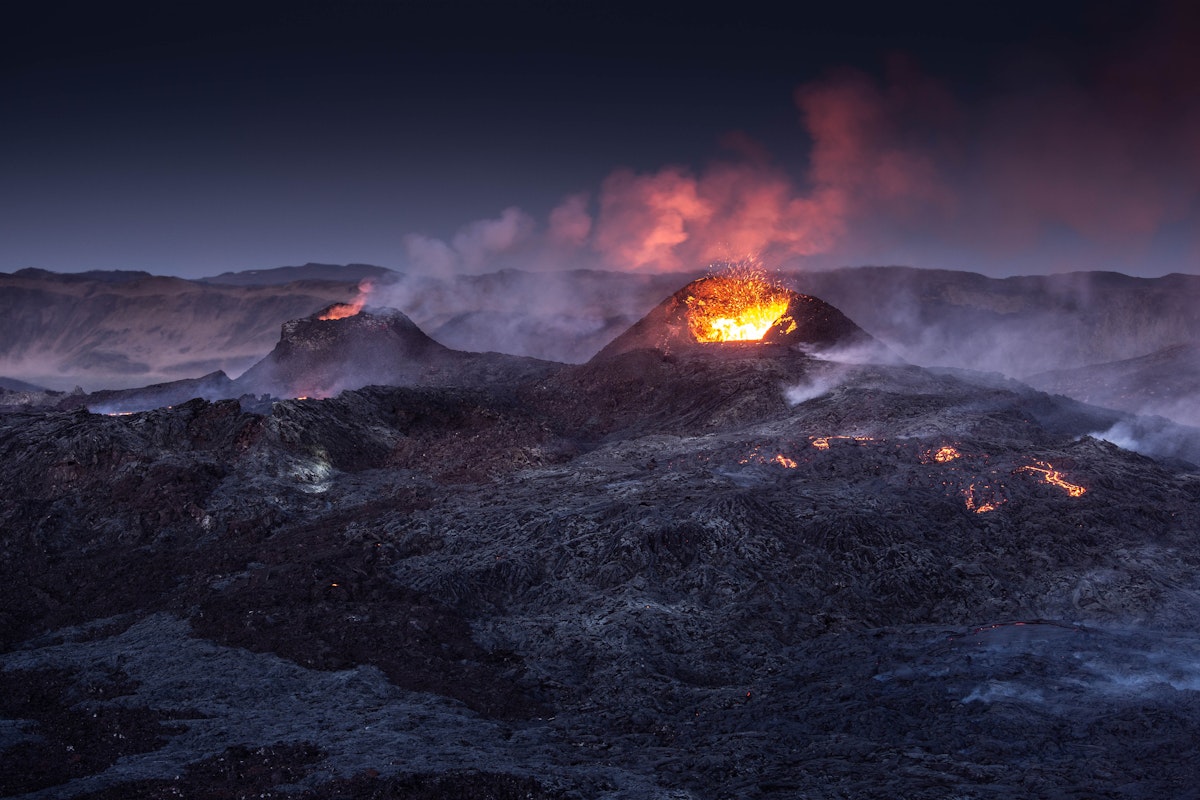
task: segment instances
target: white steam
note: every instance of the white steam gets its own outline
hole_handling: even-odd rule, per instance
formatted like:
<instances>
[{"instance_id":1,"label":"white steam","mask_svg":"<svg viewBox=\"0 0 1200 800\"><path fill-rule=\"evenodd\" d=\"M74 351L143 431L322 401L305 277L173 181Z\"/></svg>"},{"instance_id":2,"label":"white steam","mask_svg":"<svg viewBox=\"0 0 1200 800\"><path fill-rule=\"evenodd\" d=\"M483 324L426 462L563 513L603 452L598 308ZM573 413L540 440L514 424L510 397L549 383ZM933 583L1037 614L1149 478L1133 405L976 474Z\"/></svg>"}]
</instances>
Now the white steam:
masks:
<instances>
[{"instance_id":1,"label":"white steam","mask_svg":"<svg viewBox=\"0 0 1200 800\"><path fill-rule=\"evenodd\" d=\"M409 234L403 241L408 264L420 273L446 277L466 272L474 273L506 266L546 266L545 252L548 248L548 238L542 235L534 218L514 205L502 210L498 217L477 220L464 225L447 241L422 234ZM550 238L577 236L579 227L584 223L572 214L573 209L583 213L586 222L591 223L580 201L572 205L566 204L551 215Z\"/></svg>"},{"instance_id":2,"label":"white steam","mask_svg":"<svg viewBox=\"0 0 1200 800\"><path fill-rule=\"evenodd\" d=\"M836 373L831 375L821 376L816 376L783 389L784 397L789 406L794 406L822 396L830 392L842 382L843 373Z\"/></svg>"},{"instance_id":3,"label":"white steam","mask_svg":"<svg viewBox=\"0 0 1200 800\"><path fill-rule=\"evenodd\" d=\"M408 275L392 283L375 286L369 305L391 307L403 312L428 335L450 348L477 352L499 352L563 362L584 362L688 280L686 276L645 276L581 271L528 272L505 270L477 275Z\"/></svg>"},{"instance_id":4,"label":"white steam","mask_svg":"<svg viewBox=\"0 0 1200 800\"><path fill-rule=\"evenodd\" d=\"M1119 421L1106 430L1089 434L1094 438L1110 442L1118 447L1158 459L1177 459L1200 465L1200 429L1184 426L1160 417L1137 417Z\"/></svg>"}]
</instances>

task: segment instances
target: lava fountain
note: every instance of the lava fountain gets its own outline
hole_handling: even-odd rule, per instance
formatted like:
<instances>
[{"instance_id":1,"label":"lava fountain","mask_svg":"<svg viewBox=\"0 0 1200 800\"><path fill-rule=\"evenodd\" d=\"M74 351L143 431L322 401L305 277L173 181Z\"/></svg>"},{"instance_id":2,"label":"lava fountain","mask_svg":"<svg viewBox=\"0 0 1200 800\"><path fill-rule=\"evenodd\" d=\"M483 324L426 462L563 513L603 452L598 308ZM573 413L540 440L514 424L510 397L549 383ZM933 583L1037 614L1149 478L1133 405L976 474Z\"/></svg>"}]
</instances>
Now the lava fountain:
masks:
<instances>
[{"instance_id":1,"label":"lava fountain","mask_svg":"<svg viewBox=\"0 0 1200 800\"><path fill-rule=\"evenodd\" d=\"M600 361L638 350L654 349L666 354L688 354L723 357L730 354L742 357L777 357L793 350L809 350L835 347L876 347L877 342L834 307L817 298L792 291L753 267L742 267L694 280L664 300L636 323L604 347L592 360Z\"/></svg>"}]
</instances>

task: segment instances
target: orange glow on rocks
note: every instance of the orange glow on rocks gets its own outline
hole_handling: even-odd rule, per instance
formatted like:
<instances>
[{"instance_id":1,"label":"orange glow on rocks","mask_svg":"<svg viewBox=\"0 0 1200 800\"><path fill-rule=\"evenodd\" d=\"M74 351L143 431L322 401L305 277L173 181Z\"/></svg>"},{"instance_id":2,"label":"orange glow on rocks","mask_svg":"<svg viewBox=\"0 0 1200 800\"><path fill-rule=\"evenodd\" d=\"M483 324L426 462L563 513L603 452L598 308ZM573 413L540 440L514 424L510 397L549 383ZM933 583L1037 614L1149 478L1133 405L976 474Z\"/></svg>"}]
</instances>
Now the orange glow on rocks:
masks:
<instances>
[{"instance_id":1,"label":"orange glow on rocks","mask_svg":"<svg viewBox=\"0 0 1200 800\"><path fill-rule=\"evenodd\" d=\"M697 342L758 341L786 314L790 301L788 293L773 284L761 272L745 271L711 278L698 286L694 294L687 297L689 331Z\"/></svg>"},{"instance_id":2,"label":"orange glow on rocks","mask_svg":"<svg viewBox=\"0 0 1200 800\"><path fill-rule=\"evenodd\" d=\"M326 321L346 318L357 315L362 309L363 303L356 301L354 303L346 304L337 304L333 306L325 313L319 316L319 320Z\"/></svg>"},{"instance_id":3,"label":"orange glow on rocks","mask_svg":"<svg viewBox=\"0 0 1200 800\"><path fill-rule=\"evenodd\" d=\"M963 491L966 508L974 513L979 514L996 510L1006 500L1002 497L998 496L990 485L984 484L971 483Z\"/></svg>"},{"instance_id":4,"label":"orange glow on rocks","mask_svg":"<svg viewBox=\"0 0 1200 800\"><path fill-rule=\"evenodd\" d=\"M739 464L748 464L752 463L763 464L774 464L789 469L794 469L798 467L797 461L781 453L778 453L772 456L765 456L760 453L760 448L756 448L748 457L739 460Z\"/></svg>"},{"instance_id":5,"label":"orange glow on rocks","mask_svg":"<svg viewBox=\"0 0 1200 800\"><path fill-rule=\"evenodd\" d=\"M361 312L373 288L373 284L370 279L363 279L359 284L358 288L359 294L352 302L335 304L317 318L322 321L337 320L354 316Z\"/></svg>"},{"instance_id":6,"label":"orange glow on rocks","mask_svg":"<svg viewBox=\"0 0 1200 800\"><path fill-rule=\"evenodd\" d=\"M874 441L874 437L864 436L814 436L809 438L813 446L819 450L829 450L831 441L836 440L850 440L858 442L869 441Z\"/></svg>"},{"instance_id":7,"label":"orange glow on rocks","mask_svg":"<svg viewBox=\"0 0 1200 800\"><path fill-rule=\"evenodd\" d=\"M955 448L951 446L943 446L936 451L932 455L933 460L939 463L946 463L961 457L961 453Z\"/></svg>"}]
</instances>

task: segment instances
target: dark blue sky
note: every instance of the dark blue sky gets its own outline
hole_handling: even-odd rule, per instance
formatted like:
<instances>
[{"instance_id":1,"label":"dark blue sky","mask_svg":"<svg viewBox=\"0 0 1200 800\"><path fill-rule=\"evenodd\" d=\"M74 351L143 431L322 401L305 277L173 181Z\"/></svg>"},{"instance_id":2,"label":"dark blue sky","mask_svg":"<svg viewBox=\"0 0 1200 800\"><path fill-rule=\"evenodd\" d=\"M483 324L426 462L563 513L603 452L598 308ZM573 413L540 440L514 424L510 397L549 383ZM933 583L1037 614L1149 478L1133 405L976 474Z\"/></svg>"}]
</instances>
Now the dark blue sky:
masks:
<instances>
[{"instance_id":1,"label":"dark blue sky","mask_svg":"<svg viewBox=\"0 0 1200 800\"><path fill-rule=\"evenodd\" d=\"M1182 30L1175 7L1127 3L884 4L794 5L785 13L761 3L733 3L716 11L680 4L294 2L244 5L211 3L61 5L7 14L0 44L0 269L138 269L190 277L310 261L375 263L402 269L486 269L494 266L668 268L728 251L753 250L781 264L904 263L1006 273L1104 267L1133 272L1197 271L1195 166L1170 163L1192 143L1191 75L1143 109L1129 103L1192 63L1154 64L1155 42ZM1155 147L1155 132L1126 122L1137 113L1186 131ZM1046 112L1057 121L1049 128L1009 126L1010 115ZM1078 148L1064 144L1097 132L1116 140ZM1061 162L1041 150L1063 148Z\"/></svg>"}]
</instances>

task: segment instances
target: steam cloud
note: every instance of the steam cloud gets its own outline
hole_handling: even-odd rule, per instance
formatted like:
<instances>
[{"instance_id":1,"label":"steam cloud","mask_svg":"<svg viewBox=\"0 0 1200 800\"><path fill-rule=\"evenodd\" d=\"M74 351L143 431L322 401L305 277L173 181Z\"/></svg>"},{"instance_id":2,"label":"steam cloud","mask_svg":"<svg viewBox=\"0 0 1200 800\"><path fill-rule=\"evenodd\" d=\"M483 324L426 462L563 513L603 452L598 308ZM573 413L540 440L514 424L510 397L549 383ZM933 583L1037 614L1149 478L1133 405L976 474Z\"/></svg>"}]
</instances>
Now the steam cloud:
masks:
<instances>
[{"instance_id":1,"label":"steam cloud","mask_svg":"<svg viewBox=\"0 0 1200 800\"><path fill-rule=\"evenodd\" d=\"M1138 417L1117 422L1108 429L1090 434L1093 438L1101 439L1122 448L1158 459L1177 459L1200 466L1200 429L1177 424L1163 417Z\"/></svg>"},{"instance_id":2,"label":"steam cloud","mask_svg":"<svg viewBox=\"0 0 1200 800\"><path fill-rule=\"evenodd\" d=\"M1121 49L1080 64L1024 63L1016 57L988 97L967 97L898 56L881 79L847 69L797 87L798 147L808 147L807 169L795 176L770 160L762 146L741 135L732 138L740 155L696 170L672 165L648 173L619 168L602 181L595 195L569 195L541 221L513 206L494 218L469 223L448 241L415 234L405 241L411 264L437 274L499 266L605 268L630 271L693 270L709 262L757 256L773 266L825 266L870 261L1006 271L1117 268L1139 273L1146 258L1168 256L1183 266L1199 260L1200 106L1193 88L1200 75L1200 54L1191 46L1200 30L1200 12L1176 3L1165 8L1151 27L1129 38Z\"/></svg>"},{"instance_id":3,"label":"steam cloud","mask_svg":"<svg viewBox=\"0 0 1200 800\"><path fill-rule=\"evenodd\" d=\"M784 397L789 406L795 406L826 394L840 384L843 375L836 374L829 376L819 376L784 388Z\"/></svg>"}]
</instances>

